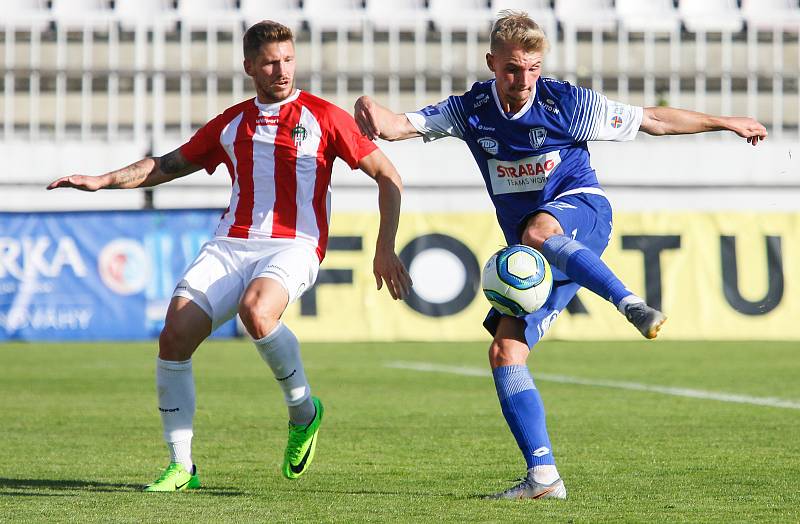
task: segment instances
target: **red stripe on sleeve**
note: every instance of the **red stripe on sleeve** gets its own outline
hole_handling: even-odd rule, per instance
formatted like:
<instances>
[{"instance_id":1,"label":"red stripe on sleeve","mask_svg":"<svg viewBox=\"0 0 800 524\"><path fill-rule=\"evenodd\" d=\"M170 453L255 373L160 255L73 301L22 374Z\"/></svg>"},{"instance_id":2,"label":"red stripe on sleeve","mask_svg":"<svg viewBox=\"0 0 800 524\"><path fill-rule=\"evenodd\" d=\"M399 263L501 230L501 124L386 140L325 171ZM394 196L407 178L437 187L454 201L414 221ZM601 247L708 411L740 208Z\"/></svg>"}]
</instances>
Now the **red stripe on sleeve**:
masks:
<instances>
[{"instance_id":1,"label":"red stripe on sleeve","mask_svg":"<svg viewBox=\"0 0 800 524\"><path fill-rule=\"evenodd\" d=\"M236 158L236 177L238 181L239 192L237 206L234 213L235 219L228 233L228 237L241 238L248 238L250 228L252 224L252 215L254 204L253 159L253 138L256 118L259 113L257 106L253 104L246 109L238 127L234 147L234 154Z\"/></svg>"},{"instance_id":2,"label":"red stripe on sleeve","mask_svg":"<svg viewBox=\"0 0 800 524\"><path fill-rule=\"evenodd\" d=\"M300 118L301 106L296 103L288 103L280 107L278 128L275 140L274 158L275 166L275 202L273 210L273 220L271 237L276 238L296 238L297 208L296 198L297 192L296 162L297 158L297 143L307 138L308 130L298 126Z\"/></svg>"}]
</instances>

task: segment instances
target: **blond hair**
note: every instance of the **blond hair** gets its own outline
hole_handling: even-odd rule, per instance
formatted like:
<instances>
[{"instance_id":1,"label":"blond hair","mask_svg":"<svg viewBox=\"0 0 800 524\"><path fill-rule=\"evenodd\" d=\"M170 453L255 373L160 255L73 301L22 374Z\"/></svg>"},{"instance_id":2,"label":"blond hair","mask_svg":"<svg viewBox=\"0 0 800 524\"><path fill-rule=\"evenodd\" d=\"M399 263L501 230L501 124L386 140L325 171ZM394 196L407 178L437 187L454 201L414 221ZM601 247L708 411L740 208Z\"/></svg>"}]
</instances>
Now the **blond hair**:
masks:
<instances>
[{"instance_id":1,"label":"blond hair","mask_svg":"<svg viewBox=\"0 0 800 524\"><path fill-rule=\"evenodd\" d=\"M512 45L519 46L528 53L535 52L545 53L549 48L549 42L540 26L533 21L526 12L515 10L503 10L498 13L498 17L493 25L490 36L490 49L494 53L499 46Z\"/></svg>"},{"instance_id":2,"label":"blond hair","mask_svg":"<svg viewBox=\"0 0 800 524\"><path fill-rule=\"evenodd\" d=\"M246 58L252 58L260 52L262 46L267 43L278 42L293 41L293 33L290 28L279 23L269 20L263 20L250 27L243 36L243 53Z\"/></svg>"}]
</instances>

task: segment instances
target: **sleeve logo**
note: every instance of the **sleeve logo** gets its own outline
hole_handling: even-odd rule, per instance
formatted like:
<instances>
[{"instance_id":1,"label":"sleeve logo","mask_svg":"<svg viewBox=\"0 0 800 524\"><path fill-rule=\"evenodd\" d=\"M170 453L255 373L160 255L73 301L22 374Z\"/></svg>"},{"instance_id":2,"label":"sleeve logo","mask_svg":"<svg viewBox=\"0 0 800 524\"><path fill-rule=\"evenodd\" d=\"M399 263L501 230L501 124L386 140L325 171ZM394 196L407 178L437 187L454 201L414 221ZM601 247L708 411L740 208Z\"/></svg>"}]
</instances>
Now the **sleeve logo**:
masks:
<instances>
[{"instance_id":1,"label":"sleeve logo","mask_svg":"<svg viewBox=\"0 0 800 524\"><path fill-rule=\"evenodd\" d=\"M612 127L616 129L620 127L623 123L623 119L618 115L614 115L610 122Z\"/></svg>"}]
</instances>

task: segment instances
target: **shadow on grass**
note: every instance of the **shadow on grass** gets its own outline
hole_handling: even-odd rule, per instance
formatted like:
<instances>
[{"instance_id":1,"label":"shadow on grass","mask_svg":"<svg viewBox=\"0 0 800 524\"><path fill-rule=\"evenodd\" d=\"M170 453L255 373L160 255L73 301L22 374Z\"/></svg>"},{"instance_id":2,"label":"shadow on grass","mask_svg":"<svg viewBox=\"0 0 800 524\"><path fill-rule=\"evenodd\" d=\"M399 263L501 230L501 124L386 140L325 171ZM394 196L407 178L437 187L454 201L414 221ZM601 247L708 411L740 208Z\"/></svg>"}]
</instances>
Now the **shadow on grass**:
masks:
<instances>
[{"instance_id":1,"label":"shadow on grass","mask_svg":"<svg viewBox=\"0 0 800 524\"><path fill-rule=\"evenodd\" d=\"M0 478L0 496L69 496L71 493L40 493L41 490L49 490L59 492L82 491L95 492L142 492L143 484L110 483L82 480L24 479ZM203 487L193 493L220 496L239 496L245 493L241 491L227 488Z\"/></svg>"}]
</instances>

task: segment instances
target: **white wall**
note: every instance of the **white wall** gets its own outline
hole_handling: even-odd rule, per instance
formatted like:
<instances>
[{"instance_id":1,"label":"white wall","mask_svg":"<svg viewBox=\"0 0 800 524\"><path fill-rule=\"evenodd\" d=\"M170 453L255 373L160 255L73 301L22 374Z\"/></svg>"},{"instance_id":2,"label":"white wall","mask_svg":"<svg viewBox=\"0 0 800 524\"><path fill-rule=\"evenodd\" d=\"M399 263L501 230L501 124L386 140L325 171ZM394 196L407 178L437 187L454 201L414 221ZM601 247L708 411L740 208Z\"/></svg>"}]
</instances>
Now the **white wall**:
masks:
<instances>
[{"instance_id":1,"label":"white wall","mask_svg":"<svg viewBox=\"0 0 800 524\"><path fill-rule=\"evenodd\" d=\"M612 202L619 210L672 209L701 209L800 210L800 144L796 141L768 141L754 148L741 140L730 137L640 137L633 143L593 143L590 147L594 167ZM0 178L0 209L20 211L69 209L140 208L144 201L143 191L105 191L94 194L63 190L47 192L43 187L55 177L75 173L96 174L128 164L140 158L147 149L143 144L125 143L110 145L103 142L72 142L59 144L0 143L0 152L5 166ZM405 183L404 210L459 210L492 209L480 175L466 146L456 139L446 139L424 145L421 140L379 144L399 169ZM156 189L154 199L155 207L227 207L231 179L222 165L212 177L199 172ZM337 161L334 171L334 210L376 209L375 183L360 171L351 172L343 162Z\"/></svg>"}]
</instances>

